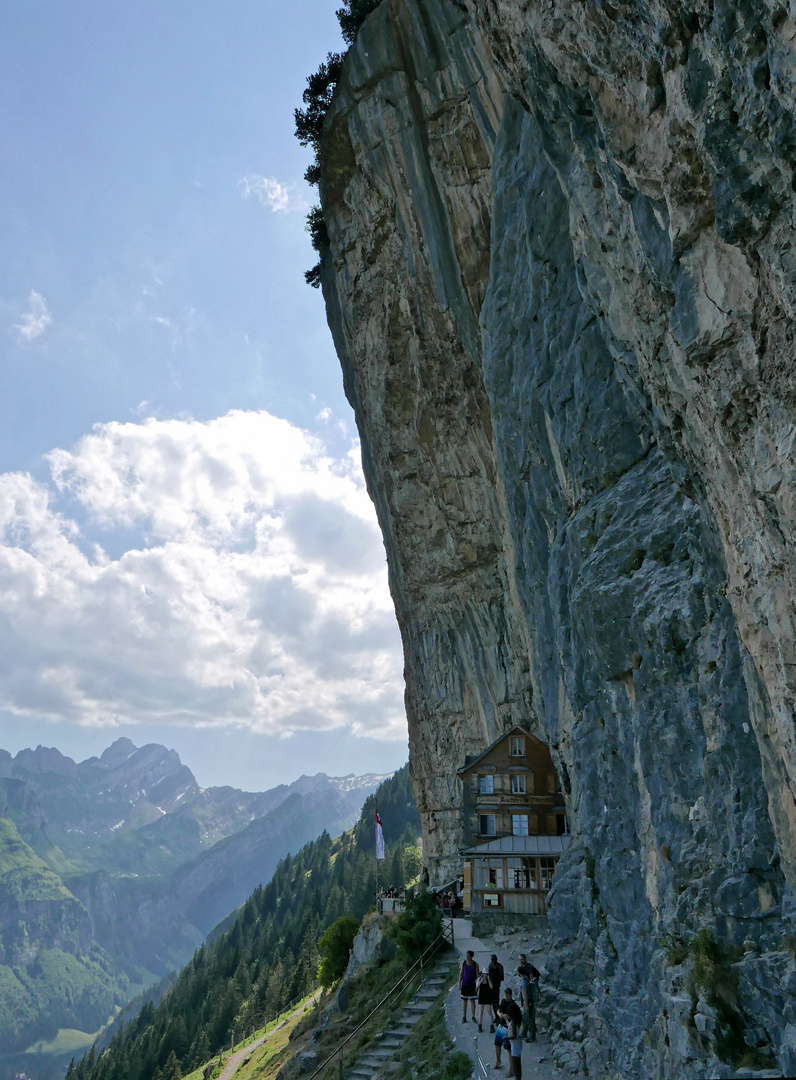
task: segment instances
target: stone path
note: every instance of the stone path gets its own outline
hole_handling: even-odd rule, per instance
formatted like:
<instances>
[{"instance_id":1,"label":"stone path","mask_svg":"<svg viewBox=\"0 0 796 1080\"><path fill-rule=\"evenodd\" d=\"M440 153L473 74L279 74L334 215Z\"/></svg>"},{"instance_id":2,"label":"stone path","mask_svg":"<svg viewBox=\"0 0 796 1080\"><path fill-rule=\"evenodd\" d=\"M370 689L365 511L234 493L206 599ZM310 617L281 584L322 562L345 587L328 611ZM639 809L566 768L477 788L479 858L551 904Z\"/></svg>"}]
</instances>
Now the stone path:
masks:
<instances>
[{"instance_id":1,"label":"stone path","mask_svg":"<svg viewBox=\"0 0 796 1080\"><path fill-rule=\"evenodd\" d=\"M480 967L488 967L492 953L496 954L505 971L506 979L504 986L510 986L517 994L519 982L516 972L520 953L524 953L542 973L542 987L544 992L545 949L542 935L520 933L482 940L473 937L469 920L457 918L454 922L454 936L456 949L463 957L467 950L472 950ZM493 1080L506 1074L507 1054L503 1050L501 1070L495 1068L494 1035L489 1033L489 1023L485 1012L483 1033L478 1033L478 1024L472 1022L468 1013L468 1022L462 1023L462 1006L458 985L452 988L445 1002L445 1013L448 1032L457 1047L469 1055L475 1064L477 1048L487 1072L478 1072L479 1080L489 1077ZM522 1059L524 1080L572 1080L584 1074L564 1073L558 1069L552 1057L550 1043L545 1031L539 1029L537 1041L523 1043ZM476 1005L476 1017L481 1009Z\"/></svg>"}]
</instances>

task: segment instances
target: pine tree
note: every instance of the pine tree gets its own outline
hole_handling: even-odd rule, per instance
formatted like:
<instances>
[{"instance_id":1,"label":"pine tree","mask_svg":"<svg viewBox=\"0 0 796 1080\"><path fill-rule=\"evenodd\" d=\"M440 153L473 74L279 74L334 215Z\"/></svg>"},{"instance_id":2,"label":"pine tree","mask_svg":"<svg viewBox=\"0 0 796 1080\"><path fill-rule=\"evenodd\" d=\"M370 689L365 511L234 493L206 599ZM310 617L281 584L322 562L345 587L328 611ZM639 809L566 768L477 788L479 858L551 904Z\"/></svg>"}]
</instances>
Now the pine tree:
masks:
<instances>
[{"instance_id":1,"label":"pine tree","mask_svg":"<svg viewBox=\"0 0 796 1080\"><path fill-rule=\"evenodd\" d=\"M176 1053L172 1050L162 1072L162 1080L182 1080L182 1071Z\"/></svg>"}]
</instances>

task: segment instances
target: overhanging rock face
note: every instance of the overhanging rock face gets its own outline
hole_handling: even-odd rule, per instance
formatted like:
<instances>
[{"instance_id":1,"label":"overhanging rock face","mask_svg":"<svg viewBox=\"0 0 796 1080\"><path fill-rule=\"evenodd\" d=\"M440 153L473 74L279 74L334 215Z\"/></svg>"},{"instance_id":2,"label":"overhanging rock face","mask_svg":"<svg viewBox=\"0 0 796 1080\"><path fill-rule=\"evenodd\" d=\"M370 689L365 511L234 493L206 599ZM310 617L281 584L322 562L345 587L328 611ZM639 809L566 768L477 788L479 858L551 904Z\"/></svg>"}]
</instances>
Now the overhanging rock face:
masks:
<instances>
[{"instance_id":1,"label":"overhanging rock face","mask_svg":"<svg viewBox=\"0 0 796 1080\"><path fill-rule=\"evenodd\" d=\"M458 770L468 748L490 743L507 725L533 717L524 621L511 594L503 548L507 543L492 436L491 412L482 377L479 314L488 280L492 194L490 163L502 109L502 92L487 49L471 34L467 14L443 0L437 3L388 3L379 8L360 33L327 121L323 197L334 257L324 269L324 293L349 396L357 412L366 472L387 544L392 589L404 642L408 709L411 715L413 774L432 871L444 880L460 869L461 819Z\"/></svg>"},{"instance_id":2,"label":"overhanging rock face","mask_svg":"<svg viewBox=\"0 0 796 1080\"><path fill-rule=\"evenodd\" d=\"M382 524L405 651L411 758L432 875L456 869L461 835L456 769L513 723L526 723L550 744L566 789L573 837L551 896L556 1051L562 1060L577 1055L594 1076L725 1076L745 1053L762 1065L773 1050L786 1073L796 1071L796 968L783 943L792 932L794 856L792 641L793 509L793 279L790 250L793 72L786 18L741 10L637 9L474 0L470 8L445 0L382 0L350 52L326 125L321 193L331 246L322 271L327 310L361 432L366 473Z\"/></svg>"}]
</instances>

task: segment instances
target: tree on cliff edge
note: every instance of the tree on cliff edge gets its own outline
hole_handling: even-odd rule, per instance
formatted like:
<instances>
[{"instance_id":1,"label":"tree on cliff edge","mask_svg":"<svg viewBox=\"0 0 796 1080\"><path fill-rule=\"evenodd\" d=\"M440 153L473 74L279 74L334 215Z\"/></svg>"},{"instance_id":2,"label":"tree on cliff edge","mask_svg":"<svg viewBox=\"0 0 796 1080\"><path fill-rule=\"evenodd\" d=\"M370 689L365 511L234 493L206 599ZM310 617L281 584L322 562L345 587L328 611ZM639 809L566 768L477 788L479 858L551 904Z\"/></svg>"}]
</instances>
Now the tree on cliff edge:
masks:
<instances>
[{"instance_id":1,"label":"tree on cliff edge","mask_svg":"<svg viewBox=\"0 0 796 1080\"><path fill-rule=\"evenodd\" d=\"M327 989L341 978L346 969L354 938L359 928L359 921L351 916L341 916L322 935L318 943L322 959L318 971L318 976L322 986Z\"/></svg>"}]
</instances>

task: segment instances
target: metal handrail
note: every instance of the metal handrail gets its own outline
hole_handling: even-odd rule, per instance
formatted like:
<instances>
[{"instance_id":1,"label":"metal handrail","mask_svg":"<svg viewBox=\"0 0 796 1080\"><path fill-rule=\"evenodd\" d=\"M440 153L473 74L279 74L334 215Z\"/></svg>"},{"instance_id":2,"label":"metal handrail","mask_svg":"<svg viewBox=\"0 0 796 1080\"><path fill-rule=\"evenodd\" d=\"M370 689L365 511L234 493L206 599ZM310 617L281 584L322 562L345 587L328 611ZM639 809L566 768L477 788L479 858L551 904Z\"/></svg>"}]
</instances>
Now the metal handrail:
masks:
<instances>
[{"instance_id":1,"label":"metal handrail","mask_svg":"<svg viewBox=\"0 0 796 1080\"><path fill-rule=\"evenodd\" d=\"M490 1077L490 1071L488 1066L482 1060L479 1049L477 1036L473 1038L476 1064L477 1080L481 1080L482 1077L486 1080Z\"/></svg>"},{"instance_id":2,"label":"metal handrail","mask_svg":"<svg viewBox=\"0 0 796 1080\"><path fill-rule=\"evenodd\" d=\"M423 980L423 965L429 953L433 954L441 945L443 941L453 944L453 927L451 919L449 924L428 947L421 956L394 985L368 1015L307 1079L314 1080L338 1054L339 1056L340 1074L342 1078L342 1052L344 1048L361 1030L394 994L397 989L411 977L418 973L415 969L419 969L422 986ZM405 985L401 992L406 989Z\"/></svg>"}]
</instances>

